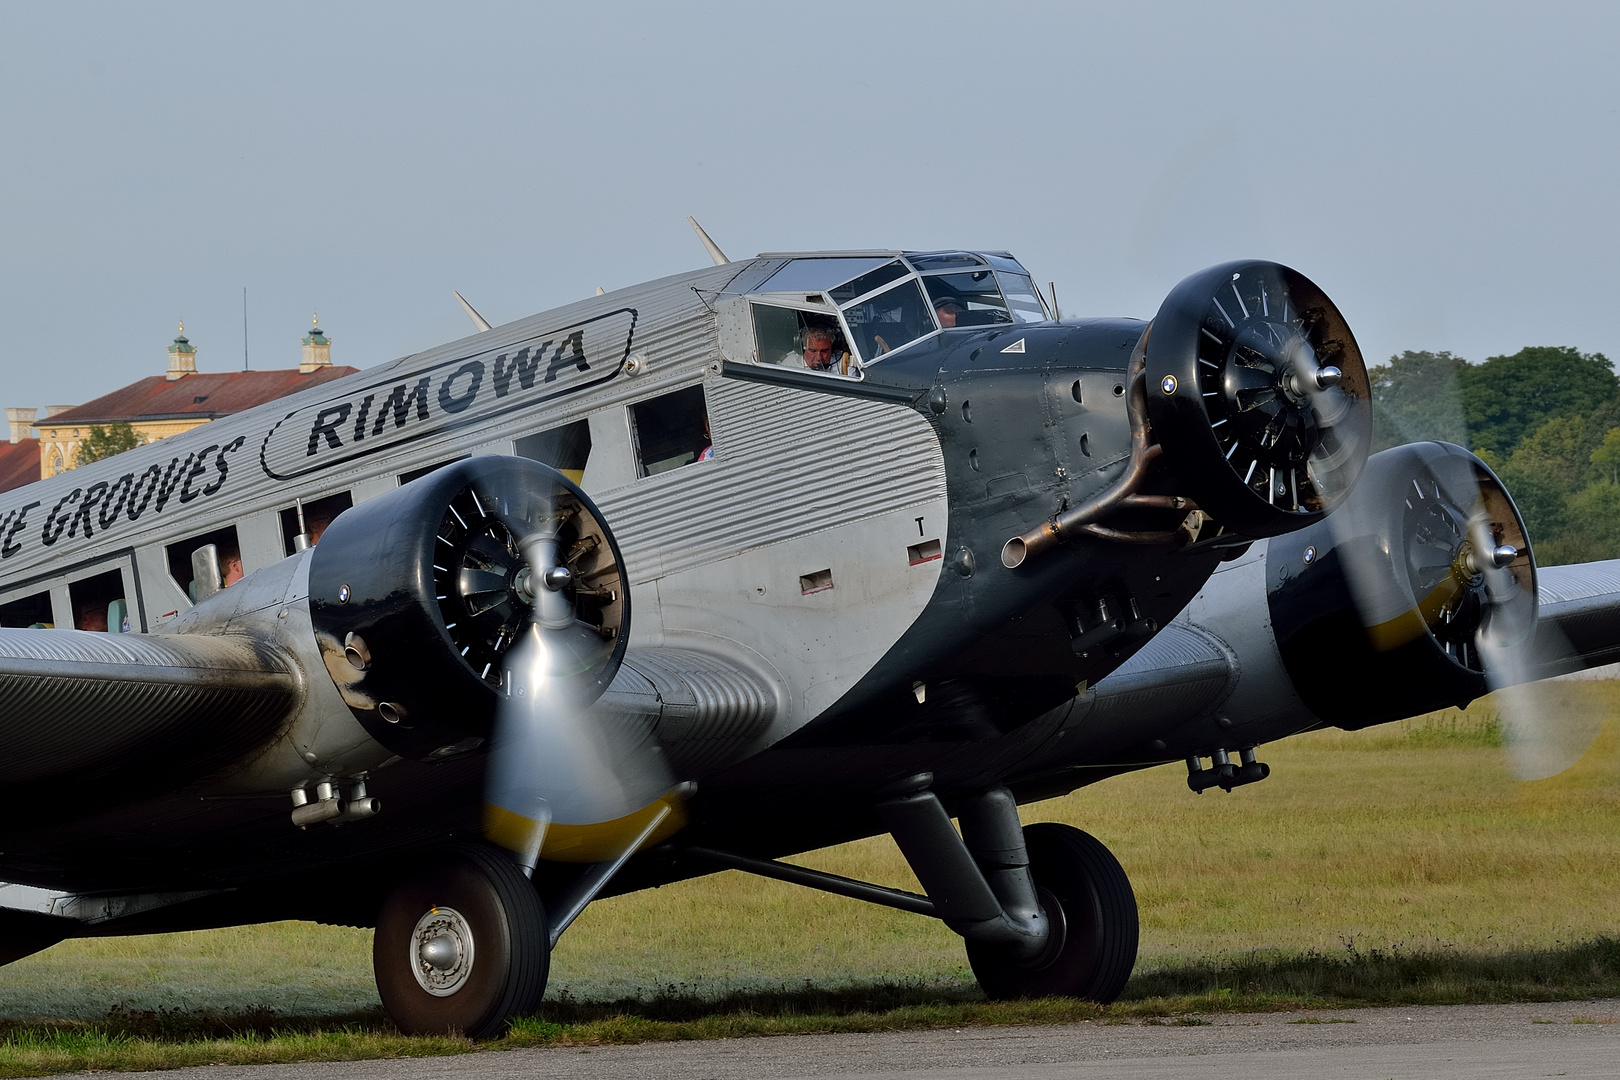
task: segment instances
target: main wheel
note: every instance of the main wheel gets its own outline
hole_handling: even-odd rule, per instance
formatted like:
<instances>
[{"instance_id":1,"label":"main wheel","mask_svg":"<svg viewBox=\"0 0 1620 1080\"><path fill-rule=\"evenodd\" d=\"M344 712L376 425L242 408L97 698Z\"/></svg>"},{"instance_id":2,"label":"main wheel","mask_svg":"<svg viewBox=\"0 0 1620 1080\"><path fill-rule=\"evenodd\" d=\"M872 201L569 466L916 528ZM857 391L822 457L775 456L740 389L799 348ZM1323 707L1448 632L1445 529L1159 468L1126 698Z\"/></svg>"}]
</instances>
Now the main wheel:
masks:
<instances>
[{"instance_id":1,"label":"main wheel","mask_svg":"<svg viewBox=\"0 0 1620 1080\"><path fill-rule=\"evenodd\" d=\"M440 860L395 888L380 911L373 950L375 977L381 999L389 1016L405 1034L460 1034L477 1040L499 1034L512 1017L534 1011L543 996L549 969L549 942L545 913L535 889L509 857L491 848L469 845Z\"/></svg>"},{"instance_id":2,"label":"main wheel","mask_svg":"<svg viewBox=\"0 0 1620 1080\"><path fill-rule=\"evenodd\" d=\"M1134 966L1139 940L1138 912L1134 893L1122 866L1100 841L1077 828L1057 823L1038 823L1023 828L1034 884L1053 931L1047 947L1038 957L1020 962L1004 947L970 940L966 947L973 973L988 996L993 999L1069 996L1107 1003L1119 996Z\"/></svg>"}]
</instances>

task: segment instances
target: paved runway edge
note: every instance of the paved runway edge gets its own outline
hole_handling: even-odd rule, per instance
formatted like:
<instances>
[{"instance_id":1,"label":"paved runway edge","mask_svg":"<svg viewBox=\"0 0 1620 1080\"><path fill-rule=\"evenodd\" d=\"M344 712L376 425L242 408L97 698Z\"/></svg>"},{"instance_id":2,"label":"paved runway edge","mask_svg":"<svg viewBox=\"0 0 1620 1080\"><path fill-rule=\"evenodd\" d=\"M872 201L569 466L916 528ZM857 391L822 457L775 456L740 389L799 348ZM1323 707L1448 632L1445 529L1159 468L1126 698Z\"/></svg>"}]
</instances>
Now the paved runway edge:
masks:
<instances>
[{"instance_id":1,"label":"paved runway edge","mask_svg":"<svg viewBox=\"0 0 1620 1080\"><path fill-rule=\"evenodd\" d=\"M1591 1001L1204 1015L1167 1020L1037 1027L980 1027L856 1035L805 1035L581 1048L526 1049L447 1057L257 1066L216 1066L124 1075L193 1080L425 1080L476 1075L482 1080L557 1078L636 1080L880 1080L946 1076L968 1080L1050 1080L1073 1076L1178 1078L1219 1074L1252 1077L1423 1077L1437 1080L1556 1075L1575 1077L1613 1076L1620 1056L1620 999Z\"/></svg>"}]
</instances>

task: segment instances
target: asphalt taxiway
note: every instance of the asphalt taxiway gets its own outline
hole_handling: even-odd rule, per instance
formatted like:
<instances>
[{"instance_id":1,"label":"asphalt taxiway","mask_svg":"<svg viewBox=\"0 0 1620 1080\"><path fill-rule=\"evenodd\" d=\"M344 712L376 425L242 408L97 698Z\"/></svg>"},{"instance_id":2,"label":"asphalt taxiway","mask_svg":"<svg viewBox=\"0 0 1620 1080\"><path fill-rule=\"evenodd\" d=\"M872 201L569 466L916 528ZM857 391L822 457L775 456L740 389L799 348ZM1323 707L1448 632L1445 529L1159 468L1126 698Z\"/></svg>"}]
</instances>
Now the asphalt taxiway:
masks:
<instances>
[{"instance_id":1,"label":"asphalt taxiway","mask_svg":"<svg viewBox=\"0 0 1620 1080\"><path fill-rule=\"evenodd\" d=\"M1291 1080L1304 1076L1329 1080L1494 1080L1548 1077L1592 1078L1620 1076L1620 1000L1574 1002L1211 1015L1156 1022L1098 1023L1040 1027L986 1027L855 1035L806 1035L603 1047L518 1050L422 1059L194 1068L139 1075L180 1080L442 1080L472 1075L484 1080L882 1080L1058 1080L1106 1076L1112 1080L1171 1080L1239 1076L1256 1080Z\"/></svg>"}]
</instances>

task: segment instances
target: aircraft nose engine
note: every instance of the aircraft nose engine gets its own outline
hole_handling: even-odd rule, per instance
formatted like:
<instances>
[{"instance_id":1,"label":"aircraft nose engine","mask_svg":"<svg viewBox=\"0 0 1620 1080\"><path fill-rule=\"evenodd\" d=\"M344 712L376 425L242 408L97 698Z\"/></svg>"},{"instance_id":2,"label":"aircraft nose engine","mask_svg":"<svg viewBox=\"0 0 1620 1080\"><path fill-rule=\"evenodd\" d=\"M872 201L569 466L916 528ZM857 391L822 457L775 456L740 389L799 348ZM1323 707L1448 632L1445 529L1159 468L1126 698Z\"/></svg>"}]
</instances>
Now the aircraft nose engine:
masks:
<instances>
[{"instance_id":1,"label":"aircraft nose engine","mask_svg":"<svg viewBox=\"0 0 1620 1080\"><path fill-rule=\"evenodd\" d=\"M474 748L489 737L507 673L508 651L536 625L544 628L549 674L568 683L570 701L582 708L604 693L624 657L630 609L619 550L599 511L578 487L550 467L524 458L489 455L463 460L346 511L329 526L310 556L310 610L327 669L356 717L373 737L404 757L432 758Z\"/></svg>"},{"instance_id":2,"label":"aircraft nose engine","mask_svg":"<svg viewBox=\"0 0 1620 1080\"><path fill-rule=\"evenodd\" d=\"M1184 280L1168 295L1152 325L1146 351L1146 396L1153 430L1191 499L1228 529L1253 536L1273 536L1309 525L1349 496L1370 450L1371 411L1367 374L1359 348L1339 310L1315 284L1294 270L1271 262L1247 261L1216 266Z\"/></svg>"},{"instance_id":3,"label":"aircraft nose engine","mask_svg":"<svg viewBox=\"0 0 1620 1080\"><path fill-rule=\"evenodd\" d=\"M1318 717L1342 727L1362 727L1467 702L1506 682L1503 660L1531 650L1536 630L1536 569L1522 518L1500 480L1482 461L1461 447L1433 442L1403 445L1372 456L1354 496L1327 520L1271 542L1267 552L1269 606L1279 650L1302 700Z\"/></svg>"}]
</instances>

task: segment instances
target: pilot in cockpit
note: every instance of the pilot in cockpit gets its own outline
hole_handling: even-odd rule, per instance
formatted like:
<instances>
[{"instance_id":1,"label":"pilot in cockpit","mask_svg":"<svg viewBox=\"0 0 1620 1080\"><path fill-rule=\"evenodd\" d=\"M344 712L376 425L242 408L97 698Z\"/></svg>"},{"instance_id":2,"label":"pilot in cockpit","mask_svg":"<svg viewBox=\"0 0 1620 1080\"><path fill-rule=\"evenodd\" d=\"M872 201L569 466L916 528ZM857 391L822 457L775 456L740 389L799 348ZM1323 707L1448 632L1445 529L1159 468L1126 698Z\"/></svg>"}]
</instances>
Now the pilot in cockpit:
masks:
<instances>
[{"instance_id":1,"label":"pilot in cockpit","mask_svg":"<svg viewBox=\"0 0 1620 1080\"><path fill-rule=\"evenodd\" d=\"M790 354L785 363L792 364L796 361L808 369L831 374L848 375L856 370L852 358L842 340L842 335L835 330L812 326L803 330L803 345L802 354Z\"/></svg>"},{"instance_id":2,"label":"pilot in cockpit","mask_svg":"<svg viewBox=\"0 0 1620 1080\"><path fill-rule=\"evenodd\" d=\"M943 329L953 328L957 326L959 314L967 310L965 306L956 296L946 294L935 298L934 307L939 326Z\"/></svg>"},{"instance_id":3,"label":"pilot in cockpit","mask_svg":"<svg viewBox=\"0 0 1620 1080\"><path fill-rule=\"evenodd\" d=\"M812 370L825 371L834 364L836 345L836 334L828 330L810 327L804 334L803 362L806 367Z\"/></svg>"}]
</instances>

